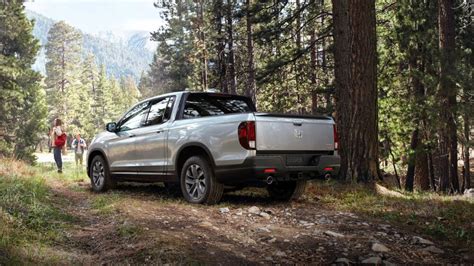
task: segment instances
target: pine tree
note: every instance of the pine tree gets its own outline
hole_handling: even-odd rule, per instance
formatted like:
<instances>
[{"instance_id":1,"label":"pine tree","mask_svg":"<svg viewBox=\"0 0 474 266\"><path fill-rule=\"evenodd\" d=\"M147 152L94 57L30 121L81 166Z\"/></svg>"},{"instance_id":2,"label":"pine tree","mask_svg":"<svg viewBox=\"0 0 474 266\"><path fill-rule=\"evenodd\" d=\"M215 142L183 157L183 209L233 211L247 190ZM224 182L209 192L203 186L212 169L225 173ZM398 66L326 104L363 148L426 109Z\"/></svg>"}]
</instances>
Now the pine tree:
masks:
<instances>
[{"instance_id":1,"label":"pine tree","mask_svg":"<svg viewBox=\"0 0 474 266\"><path fill-rule=\"evenodd\" d=\"M152 39L159 43L156 53L157 59L155 56L156 67L150 72L150 76L157 75L162 75L162 88L159 89L165 92L178 91L190 88L193 81L189 78L193 76L194 67L192 63L193 45L192 25L191 24L193 18L195 18L194 3L189 0L184 1L162 1L154 6L164 9L162 16L168 26L152 33Z\"/></svg>"},{"instance_id":2,"label":"pine tree","mask_svg":"<svg viewBox=\"0 0 474 266\"><path fill-rule=\"evenodd\" d=\"M439 142L440 152L443 157L442 164L447 168L441 173L440 188L443 191L448 191L459 192L459 186L457 168L457 138L456 119L457 115L456 110L457 101L456 103L457 90L455 82L455 28L454 5L454 0L438 0L438 7L439 37L440 60L439 83L437 98L440 105L439 109L440 113Z\"/></svg>"},{"instance_id":3,"label":"pine tree","mask_svg":"<svg viewBox=\"0 0 474 266\"><path fill-rule=\"evenodd\" d=\"M46 46L46 56L47 60L46 67L47 76L45 81L47 87L49 112L50 118L63 117L67 117L68 103L68 91L78 85L79 68L81 60L80 54L82 39L81 33L70 26L63 21L54 24L48 34L48 42ZM73 121L66 121L67 124Z\"/></svg>"},{"instance_id":4,"label":"pine tree","mask_svg":"<svg viewBox=\"0 0 474 266\"><path fill-rule=\"evenodd\" d=\"M126 76L128 77L122 77L121 81L120 82L120 86L121 90L120 91L121 95L127 95L127 97L125 97L121 96L122 100L121 104L121 108L122 112L129 109L130 108L142 97L140 91L137 87L134 80L131 76ZM149 97L156 96L157 95L153 95Z\"/></svg>"},{"instance_id":5,"label":"pine tree","mask_svg":"<svg viewBox=\"0 0 474 266\"><path fill-rule=\"evenodd\" d=\"M105 66L101 64L100 68L97 81L97 85L93 94L93 99L92 97L93 104L91 105L92 111L92 119L94 126L98 129L102 129L106 123L111 121L107 121L108 115L106 94L108 89L108 82L107 80Z\"/></svg>"},{"instance_id":6,"label":"pine tree","mask_svg":"<svg viewBox=\"0 0 474 266\"><path fill-rule=\"evenodd\" d=\"M336 100L338 130L340 138L341 172L342 177L349 180L361 180L366 181L373 180L379 177L378 152L377 100L376 63L375 1L339 0L333 0L335 56Z\"/></svg>"},{"instance_id":7,"label":"pine tree","mask_svg":"<svg viewBox=\"0 0 474 266\"><path fill-rule=\"evenodd\" d=\"M46 132L45 127L45 115L44 94L39 83L41 76L31 68L39 48L38 41L32 36L33 23L26 18L22 1L0 1L0 8L0 122L0 156L14 156L20 159L33 160L32 154L36 145L41 137L42 132Z\"/></svg>"}]
</instances>

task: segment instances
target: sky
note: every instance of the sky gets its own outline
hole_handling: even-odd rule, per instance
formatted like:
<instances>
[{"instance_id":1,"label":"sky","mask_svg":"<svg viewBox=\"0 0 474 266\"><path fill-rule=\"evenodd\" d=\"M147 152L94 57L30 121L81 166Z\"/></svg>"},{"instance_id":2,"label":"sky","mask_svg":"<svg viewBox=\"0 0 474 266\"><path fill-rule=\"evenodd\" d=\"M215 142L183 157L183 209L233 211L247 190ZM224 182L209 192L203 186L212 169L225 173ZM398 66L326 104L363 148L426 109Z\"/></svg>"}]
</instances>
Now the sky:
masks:
<instances>
[{"instance_id":1,"label":"sky","mask_svg":"<svg viewBox=\"0 0 474 266\"><path fill-rule=\"evenodd\" d=\"M26 8L33 11L55 20L64 20L69 24L82 30L88 33L112 32L119 35L132 31L154 31L164 24L159 15L159 10L153 6L154 0L27 0L25 3Z\"/></svg>"}]
</instances>

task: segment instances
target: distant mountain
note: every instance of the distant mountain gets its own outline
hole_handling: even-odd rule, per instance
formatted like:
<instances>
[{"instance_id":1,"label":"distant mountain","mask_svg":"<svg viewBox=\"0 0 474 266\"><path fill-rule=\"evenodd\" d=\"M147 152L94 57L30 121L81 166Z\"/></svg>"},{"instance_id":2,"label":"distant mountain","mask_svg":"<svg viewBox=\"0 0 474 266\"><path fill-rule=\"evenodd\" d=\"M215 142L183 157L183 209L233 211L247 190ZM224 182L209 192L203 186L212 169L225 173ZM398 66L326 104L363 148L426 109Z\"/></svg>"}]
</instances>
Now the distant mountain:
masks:
<instances>
[{"instance_id":1,"label":"distant mountain","mask_svg":"<svg viewBox=\"0 0 474 266\"><path fill-rule=\"evenodd\" d=\"M132 32L128 33L124 36L117 36L110 32L101 33L97 35L94 35L82 32L83 36L83 57L90 53L94 54L98 65L103 63L106 67L107 74L118 78L125 75L129 75L138 81L142 72L148 70L153 57L153 52L156 47L154 43L149 40L151 34L147 32ZM26 10L26 13L29 18L35 20L35 25L33 31L33 35L39 40L42 47L33 68L43 74L46 74L45 67L46 60L44 47L47 42L48 31L56 21L30 10Z\"/></svg>"}]
</instances>

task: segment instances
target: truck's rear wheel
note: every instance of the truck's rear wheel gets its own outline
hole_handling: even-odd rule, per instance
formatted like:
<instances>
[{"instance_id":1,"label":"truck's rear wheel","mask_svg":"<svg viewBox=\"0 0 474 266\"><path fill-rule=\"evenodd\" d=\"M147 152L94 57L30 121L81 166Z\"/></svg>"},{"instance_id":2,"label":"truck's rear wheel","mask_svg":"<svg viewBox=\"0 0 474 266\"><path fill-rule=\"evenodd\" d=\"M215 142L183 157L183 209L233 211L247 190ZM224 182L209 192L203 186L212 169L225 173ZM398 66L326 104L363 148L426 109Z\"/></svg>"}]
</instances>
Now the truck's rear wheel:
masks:
<instances>
[{"instance_id":1,"label":"truck's rear wheel","mask_svg":"<svg viewBox=\"0 0 474 266\"><path fill-rule=\"evenodd\" d=\"M181 186L181 190L185 199L190 203L209 204L216 204L221 198L224 190L224 186L216 180L210 164L206 158L202 156L192 156L186 160L181 171L180 180Z\"/></svg>"},{"instance_id":2,"label":"truck's rear wheel","mask_svg":"<svg viewBox=\"0 0 474 266\"><path fill-rule=\"evenodd\" d=\"M273 183L273 184L267 186L267 190L271 198L282 201L295 200L299 199L303 194L305 190L307 182L306 180L301 180L297 181L293 181Z\"/></svg>"},{"instance_id":3,"label":"truck's rear wheel","mask_svg":"<svg viewBox=\"0 0 474 266\"><path fill-rule=\"evenodd\" d=\"M91 164L90 171L89 175L91 180L92 189L96 192L103 192L116 186L116 181L112 179L107 163L103 157L99 155L97 155L92 159Z\"/></svg>"}]
</instances>

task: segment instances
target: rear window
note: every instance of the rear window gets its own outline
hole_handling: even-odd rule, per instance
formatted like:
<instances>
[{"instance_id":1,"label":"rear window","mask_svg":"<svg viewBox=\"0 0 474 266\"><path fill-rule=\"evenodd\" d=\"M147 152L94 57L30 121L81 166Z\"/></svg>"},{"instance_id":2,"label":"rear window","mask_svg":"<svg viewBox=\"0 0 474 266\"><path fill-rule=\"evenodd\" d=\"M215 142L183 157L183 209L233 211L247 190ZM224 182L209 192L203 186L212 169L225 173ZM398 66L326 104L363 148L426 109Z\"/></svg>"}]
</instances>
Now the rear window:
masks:
<instances>
[{"instance_id":1,"label":"rear window","mask_svg":"<svg viewBox=\"0 0 474 266\"><path fill-rule=\"evenodd\" d=\"M254 108L249 99L245 97L236 96L228 95L214 95L190 94L186 100L183 115L184 119L201 117L222 115L236 113L246 113L253 112Z\"/></svg>"}]
</instances>

